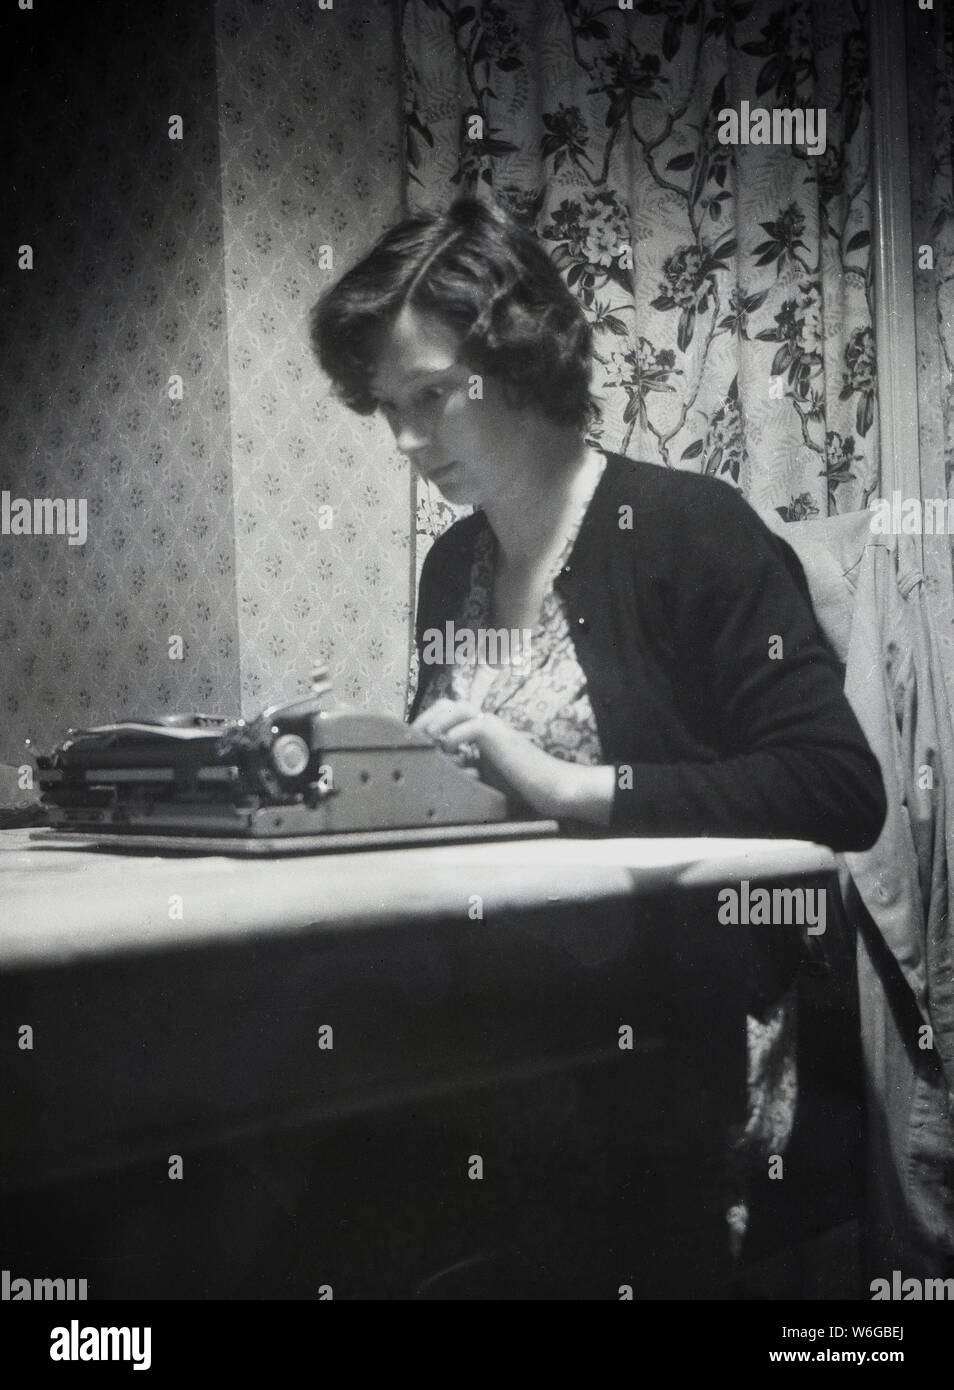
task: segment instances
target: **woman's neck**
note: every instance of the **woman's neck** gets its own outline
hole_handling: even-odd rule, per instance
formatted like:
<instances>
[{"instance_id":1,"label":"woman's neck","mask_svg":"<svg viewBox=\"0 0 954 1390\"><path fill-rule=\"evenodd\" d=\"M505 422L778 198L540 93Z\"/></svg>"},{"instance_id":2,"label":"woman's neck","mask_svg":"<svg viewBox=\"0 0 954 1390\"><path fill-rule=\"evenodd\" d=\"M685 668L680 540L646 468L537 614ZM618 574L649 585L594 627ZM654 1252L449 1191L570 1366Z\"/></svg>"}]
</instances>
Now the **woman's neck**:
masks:
<instances>
[{"instance_id":1,"label":"woman's neck","mask_svg":"<svg viewBox=\"0 0 954 1390\"><path fill-rule=\"evenodd\" d=\"M602 457L574 433L561 428L544 426L521 447L522 463L515 466L511 483L503 493L485 501L484 510L498 545L498 562L512 569L531 569L561 547L568 528L577 515L580 501L592 484Z\"/></svg>"}]
</instances>

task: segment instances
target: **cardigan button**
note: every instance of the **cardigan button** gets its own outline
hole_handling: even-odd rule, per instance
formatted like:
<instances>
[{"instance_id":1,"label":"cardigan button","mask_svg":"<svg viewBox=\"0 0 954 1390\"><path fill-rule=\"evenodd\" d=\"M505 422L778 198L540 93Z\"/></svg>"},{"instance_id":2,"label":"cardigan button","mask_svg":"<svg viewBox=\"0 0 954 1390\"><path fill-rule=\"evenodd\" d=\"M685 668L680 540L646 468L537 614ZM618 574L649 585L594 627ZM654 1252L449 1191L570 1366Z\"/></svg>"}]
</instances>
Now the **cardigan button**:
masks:
<instances>
[{"instance_id":1,"label":"cardigan button","mask_svg":"<svg viewBox=\"0 0 954 1390\"><path fill-rule=\"evenodd\" d=\"M573 573L573 566L569 563L567 563L562 567L561 574L566 577L570 577Z\"/></svg>"},{"instance_id":2,"label":"cardigan button","mask_svg":"<svg viewBox=\"0 0 954 1390\"><path fill-rule=\"evenodd\" d=\"M581 632L586 632L589 628L589 622L586 617L580 616L577 620L577 626Z\"/></svg>"}]
</instances>

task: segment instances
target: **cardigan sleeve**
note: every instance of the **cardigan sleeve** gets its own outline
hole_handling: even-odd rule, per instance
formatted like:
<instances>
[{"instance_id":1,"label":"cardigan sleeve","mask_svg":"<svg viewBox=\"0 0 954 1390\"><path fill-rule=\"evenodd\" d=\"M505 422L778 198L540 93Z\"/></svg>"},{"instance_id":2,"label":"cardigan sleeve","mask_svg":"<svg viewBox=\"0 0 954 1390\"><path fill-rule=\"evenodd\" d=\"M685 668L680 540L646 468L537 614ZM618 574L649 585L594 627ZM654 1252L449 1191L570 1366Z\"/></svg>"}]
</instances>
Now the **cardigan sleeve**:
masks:
<instances>
[{"instance_id":1,"label":"cardigan sleeve","mask_svg":"<svg viewBox=\"0 0 954 1390\"><path fill-rule=\"evenodd\" d=\"M878 839L887 807L880 770L843 691L841 671L818 628L800 564L785 542L772 535L744 500L725 484L707 480L707 486L684 492L685 513L678 531L685 540L665 571L673 649L679 679L697 683L720 754L709 761L618 764L612 816L613 828L642 834L797 838L823 843L837 851L866 849Z\"/></svg>"}]
</instances>

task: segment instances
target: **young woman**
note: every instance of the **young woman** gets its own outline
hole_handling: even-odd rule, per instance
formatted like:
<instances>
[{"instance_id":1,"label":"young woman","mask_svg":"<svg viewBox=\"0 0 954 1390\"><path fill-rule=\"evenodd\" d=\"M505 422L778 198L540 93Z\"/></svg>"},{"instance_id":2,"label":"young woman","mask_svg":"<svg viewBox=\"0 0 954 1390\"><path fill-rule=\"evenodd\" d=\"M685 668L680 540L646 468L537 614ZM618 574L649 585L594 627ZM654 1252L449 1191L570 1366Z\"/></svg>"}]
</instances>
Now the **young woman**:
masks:
<instances>
[{"instance_id":1,"label":"young woman","mask_svg":"<svg viewBox=\"0 0 954 1390\"><path fill-rule=\"evenodd\" d=\"M444 213L413 216L393 228L316 304L311 323L314 350L342 398L358 412L382 411L403 454L449 501L478 508L439 538L425 559L418 599L419 681L411 717L447 750L475 749L481 774L542 817L634 835L774 836L814 840L838 850L864 850L877 840L886 809L879 767L842 692L840 671L818 629L799 562L732 488L716 480L602 453L585 440L590 419L591 333L581 308L538 241L496 208L475 200L460 200ZM481 641L463 642L433 662L425 634L531 633L510 660L480 660Z\"/></svg>"},{"instance_id":2,"label":"young woman","mask_svg":"<svg viewBox=\"0 0 954 1390\"><path fill-rule=\"evenodd\" d=\"M417 610L419 677L411 718L446 749L474 758L480 774L529 810L579 833L684 836L790 837L824 843L838 851L866 849L879 835L886 809L880 769L843 694L840 670L818 628L801 567L789 546L772 535L738 493L720 481L602 452L588 443L592 336L582 309L535 238L491 205L463 199L442 213L413 216L393 228L316 304L311 321L313 347L341 398L358 412L382 411L403 454L449 501L477 508L438 537L423 563ZM747 1062L748 1108L733 1149L734 1186L725 1204L736 1253L750 1224L749 1194L762 1186L755 1227L772 1228L775 1193L765 1198L766 1158L787 1149L797 1097L795 1013L798 934L774 927L753 941ZM530 633L506 659L482 649L481 633ZM435 644L432 635L464 632L472 642Z\"/></svg>"}]
</instances>

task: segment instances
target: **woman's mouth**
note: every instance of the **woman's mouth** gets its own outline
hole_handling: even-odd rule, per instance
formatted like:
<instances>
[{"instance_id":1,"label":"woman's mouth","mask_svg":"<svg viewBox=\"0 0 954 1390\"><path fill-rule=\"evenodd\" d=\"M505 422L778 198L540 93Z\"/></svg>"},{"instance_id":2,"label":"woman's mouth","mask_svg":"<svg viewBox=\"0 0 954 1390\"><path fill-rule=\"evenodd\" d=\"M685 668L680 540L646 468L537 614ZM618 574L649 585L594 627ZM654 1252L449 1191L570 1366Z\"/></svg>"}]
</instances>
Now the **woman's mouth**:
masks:
<instances>
[{"instance_id":1,"label":"woman's mouth","mask_svg":"<svg viewBox=\"0 0 954 1390\"><path fill-rule=\"evenodd\" d=\"M428 482L434 482L439 484L443 480L445 480L448 475L456 466L456 461L452 461L441 465L438 468L429 470L426 476Z\"/></svg>"}]
</instances>

